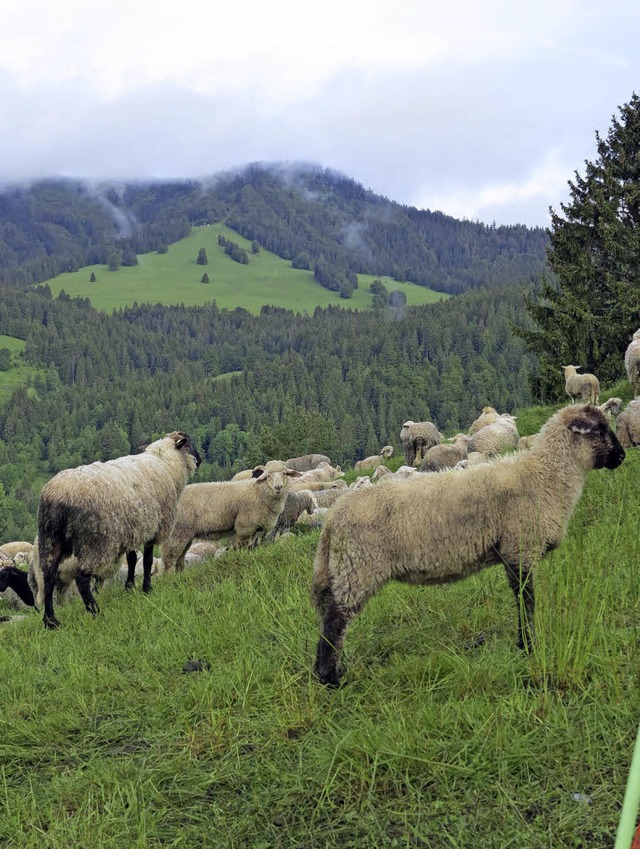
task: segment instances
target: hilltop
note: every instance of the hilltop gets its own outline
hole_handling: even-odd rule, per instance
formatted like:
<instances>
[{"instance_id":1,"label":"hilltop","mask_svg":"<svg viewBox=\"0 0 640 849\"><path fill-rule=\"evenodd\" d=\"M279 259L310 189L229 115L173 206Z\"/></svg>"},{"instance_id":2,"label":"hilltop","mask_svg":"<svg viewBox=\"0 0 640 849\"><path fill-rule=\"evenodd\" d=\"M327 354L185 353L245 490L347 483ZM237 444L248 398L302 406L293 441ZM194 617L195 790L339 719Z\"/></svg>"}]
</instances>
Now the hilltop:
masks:
<instances>
[{"instance_id":1,"label":"hilltop","mask_svg":"<svg viewBox=\"0 0 640 849\"><path fill-rule=\"evenodd\" d=\"M528 282L544 270L547 235L541 228L530 229L521 225L499 227L458 220L440 213L403 206L372 192L347 177L325 169L300 165L253 165L232 173L221 174L204 181L174 181L99 185L67 180L49 180L5 188L0 194L0 284L25 287L83 267L114 262L121 266L134 266L140 255L161 249L190 235L193 226L222 223L299 269L313 271L321 284L334 291L348 292L354 275L366 274L411 282L453 295L473 287Z\"/></svg>"}]
</instances>

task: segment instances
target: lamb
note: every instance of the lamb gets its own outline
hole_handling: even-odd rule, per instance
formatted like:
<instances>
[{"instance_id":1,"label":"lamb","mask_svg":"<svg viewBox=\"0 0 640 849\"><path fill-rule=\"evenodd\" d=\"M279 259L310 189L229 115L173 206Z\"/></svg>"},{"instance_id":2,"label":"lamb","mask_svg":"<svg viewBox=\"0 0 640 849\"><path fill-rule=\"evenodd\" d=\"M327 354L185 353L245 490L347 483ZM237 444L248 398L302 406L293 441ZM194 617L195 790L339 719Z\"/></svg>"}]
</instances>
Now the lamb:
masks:
<instances>
[{"instance_id":1,"label":"lamb","mask_svg":"<svg viewBox=\"0 0 640 849\"><path fill-rule=\"evenodd\" d=\"M431 447L442 442L442 436L439 432L434 424L430 422L416 422L409 420L404 423L400 432L400 438L403 445L405 460L405 464L412 467L416 462L420 463L423 458L423 453Z\"/></svg>"},{"instance_id":2,"label":"lamb","mask_svg":"<svg viewBox=\"0 0 640 849\"><path fill-rule=\"evenodd\" d=\"M380 454L367 457L356 462L354 466L354 471L358 472L374 470L380 466L386 459L390 459L392 456L394 451L393 446L387 445L382 448Z\"/></svg>"},{"instance_id":3,"label":"lamb","mask_svg":"<svg viewBox=\"0 0 640 849\"><path fill-rule=\"evenodd\" d=\"M10 600L20 606L26 606L33 607L35 602L32 590L28 582L27 571L19 568L12 563L11 560L5 566L4 562L0 570L0 594L4 594L7 590L11 590L15 596Z\"/></svg>"},{"instance_id":4,"label":"lamb","mask_svg":"<svg viewBox=\"0 0 640 849\"><path fill-rule=\"evenodd\" d=\"M425 472L432 472L439 471L446 468L451 468L467 457L468 449L468 444L471 438L467 435L463 434L457 434L452 443L442 443L428 449L420 466L420 471Z\"/></svg>"},{"instance_id":5,"label":"lamb","mask_svg":"<svg viewBox=\"0 0 640 849\"><path fill-rule=\"evenodd\" d=\"M414 584L434 584L460 580L490 565L503 564L518 607L519 646L530 650L533 633L534 596L532 572L538 560L562 541L590 469L617 468L626 455L602 412L591 404L562 408L542 428L539 439L530 451L511 454L462 471L447 470L433 475L421 475L390 487L377 486L337 502L327 516L316 552L311 596L322 623L315 668L321 683L337 687L340 679L339 658L348 624L374 594L391 579Z\"/></svg>"},{"instance_id":6,"label":"lamb","mask_svg":"<svg viewBox=\"0 0 640 849\"><path fill-rule=\"evenodd\" d=\"M471 437L468 446L468 452L480 452L491 457L517 447L519 436L515 423L516 417L503 413L495 422L480 429Z\"/></svg>"},{"instance_id":7,"label":"lamb","mask_svg":"<svg viewBox=\"0 0 640 849\"><path fill-rule=\"evenodd\" d=\"M485 406L482 411L481 415L473 422L469 428L468 432L469 436L474 434L484 426L491 424L499 418L499 415L493 406Z\"/></svg>"},{"instance_id":8,"label":"lamb","mask_svg":"<svg viewBox=\"0 0 640 849\"><path fill-rule=\"evenodd\" d=\"M309 471L318 467L321 463L325 463L331 466L331 461L329 457L323 454L307 454L299 457L291 458L286 461L287 468L301 472Z\"/></svg>"},{"instance_id":9,"label":"lamb","mask_svg":"<svg viewBox=\"0 0 640 849\"><path fill-rule=\"evenodd\" d=\"M619 439L620 443L624 448L635 447L640 445L640 399L633 399L619 415L616 422L616 433Z\"/></svg>"},{"instance_id":10,"label":"lamb","mask_svg":"<svg viewBox=\"0 0 640 849\"><path fill-rule=\"evenodd\" d=\"M634 397L638 397L640 393L640 329L633 334L632 339L625 352L624 363L628 378L634 393Z\"/></svg>"},{"instance_id":11,"label":"lamb","mask_svg":"<svg viewBox=\"0 0 640 849\"><path fill-rule=\"evenodd\" d=\"M112 577L118 571L120 558L126 551L129 570L127 588L133 587L136 561L136 547L143 550L143 592L150 592L154 543L164 544L173 528L179 496L202 460L189 437L185 432L175 431L148 445L141 454L124 456L107 462L97 462L58 472L42 489L38 510L38 539L39 561L34 573L37 586L36 606L44 611L43 621L46 628L56 628L59 624L54 614L53 593L60 563L73 554L77 559L74 577L87 611L96 614L98 609L91 590L91 577L102 579Z\"/></svg>"},{"instance_id":12,"label":"lamb","mask_svg":"<svg viewBox=\"0 0 640 849\"><path fill-rule=\"evenodd\" d=\"M578 374L577 370L580 366L569 365L563 367L565 379L565 390L571 399L573 404L577 401L587 402L597 405L599 400L599 382L597 377L591 373Z\"/></svg>"},{"instance_id":13,"label":"lamb","mask_svg":"<svg viewBox=\"0 0 640 849\"><path fill-rule=\"evenodd\" d=\"M179 501L175 524L169 539L165 540L161 548L161 554L166 572L173 570L183 571L185 553L195 536L216 541L230 534L233 538L231 544L234 548L253 547L264 540L275 526L289 490L291 478L299 477L301 473L288 468L283 461L271 460L266 463L261 474L249 480L200 483L192 484L186 487Z\"/></svg>"},{"instance_id":14,"label":"lamb","mask_svg":"<svg viewBox=\"0 0 640 849\"><path fill-rule=\"evenodd\" d=\"M310 516L318 507L318 502L315 493L310 490L291 491L291 490L287 493L282 510L279 515L276 524L268 536L268 540L275 540L284 533L290 530L305 510Z\"/></svg>"}]
</instances>

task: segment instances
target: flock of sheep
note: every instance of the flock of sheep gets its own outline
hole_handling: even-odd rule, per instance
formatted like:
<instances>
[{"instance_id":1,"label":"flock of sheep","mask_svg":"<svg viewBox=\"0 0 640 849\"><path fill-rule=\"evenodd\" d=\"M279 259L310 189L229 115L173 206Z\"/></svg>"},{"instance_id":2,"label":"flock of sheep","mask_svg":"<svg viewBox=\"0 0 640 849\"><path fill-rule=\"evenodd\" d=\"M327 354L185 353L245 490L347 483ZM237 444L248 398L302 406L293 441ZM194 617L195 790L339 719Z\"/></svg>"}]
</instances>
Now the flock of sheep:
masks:
<instances>
[{"instance_id":1,"label":"flock of sheep","mask_svg":"<svg viewBox=\"0 0 640 849\"><path fill-rule=\"evenodd\" d=\"M594 375L578 374L576 366L565 366L566 391L573 403L553 415L535 437L519 437L514 416L486 407L467 432L446 441L433 423L406 421L400 432L405 464L393 473L385 463L394 453L391 445L355 464L355 471L364 473L348 488L339 469L323 454L267 462L226 482L188 484L201 459L187 433L176 431L150 444L139 454L64 470L43 487L38 508L38 534L34 545L12 542L0 547L0 592L12 589L23 602L42 611L45 628L58 627L53 604L77 589L88 612L97 613L95 587L125 571L127 589L133 588L141 559L144 592L150 592L152 571L182 571L187 560L210 551L211 542L229 538L230 547L250 547L279 538L305 516L322 526L313 568L312 599L322 624L314 670L322 683L337 687L341 677L340 654L347 626L364 605L389 579L424 585L459 580L493 564L503 564L518 607L519 646L527 648L531 645L534 602L532 571L536 563L562 540L590 469L619 467L629 446L640 445L640 400L632 400L624 411L617 397L598 407L599 385ZM640 394L640 329L626 350L625 367L635 395ZM156 544L162 560L153 557Z\"/></svg>"}]
</instances>

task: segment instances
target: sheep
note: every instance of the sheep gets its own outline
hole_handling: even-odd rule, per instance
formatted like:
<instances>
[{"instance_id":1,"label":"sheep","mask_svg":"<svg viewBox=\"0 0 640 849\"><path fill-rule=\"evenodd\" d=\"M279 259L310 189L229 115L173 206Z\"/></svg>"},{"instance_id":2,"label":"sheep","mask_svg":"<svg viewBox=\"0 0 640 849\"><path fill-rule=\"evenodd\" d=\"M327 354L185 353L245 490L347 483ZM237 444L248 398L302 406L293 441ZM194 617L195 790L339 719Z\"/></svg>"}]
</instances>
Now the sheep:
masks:
<instances>
[{"instance_id":1,"label":"sheep","mask_svg":"<svg viewBox=\"0 0 640 849\"><path fill-rule=\"evenodd\" d=\"M182 571L184 567L184 557L194 537L216 540L232 534L231 548L253 547L264 540L275 526L286 499L292 477L299 477L301 473L288 468L283 461L271 460L266 463L260 475L249 480L197 483L186 486L179 501L174 528L169 538L161 545L161 554L166 572L173 570Z\"/></svg>"},{"instance_id":2,"label":"sheep","mask_svg":"<svg viewBox=\"0 0 640 849\"><path fill-rule=\"evenodd\" d=\"M15 541L0 545L0 559L4 558L13 559L18 554L27 554L29 560L33 554L33 544L26 541Z\"/></svg>"},{"instance_id":3,"label":"sheep","mask_svg":"<svg viewBox=\"0 0 640 849\"><path fill-rule=\"evenodd\" d=\"M126 552L129 571L126 587L133 588L137 547L143 550L143 592L150 592L154 542L163 545L172 530L179 498L189 479L202 461L189 436L177 430L148 445L141 454L81 466L59 472L42 489L38 509L38 541L39 561L34 573L37 586L37 607L44 610L43 622L46 628L58 628L53 606L53 594L60 562L72 555L77 558L74 577L87 611L96 615L98 609L91 590L91 576L101 579L112 577L118 570L120 557Z\"/></svg>"},{"instance_id":4,"label":"sheep","mask_svg":"<svg viewBox=\"0 0 640 849\"><path fill-rule=\"evenodd\" d=\"M394 472L384 476L379 482L379 484L385 484L404 479L413 477L420 474L417 469L413 466L402 465Z\"/></svg>"},{"instance_id":5,"label":"sheep","mask_svg":"<svg viewBox=\"0 0 640 849\"><path fill-rule=\"evenodd\" d=\"M535 443L538 437L539 433L534 433L534 434L523 436L519 438L516 447L519 451L523 450L527 450L531 448Z\"/></svg>"},{"instance_id":6,"label":"sheep","mask_svg":"<svg viewBox=\"0 0 640 849\"><path fill-rule=\"evenodd\" d=\"M346 487L340 488L334 488L316 491L314 493L319 508L328 508L339 498L353 491Z\"/></svg>"},{"instance_id":7,"label":"sheep","mask_svg":"<svg viewBox=\"0 0 640 849\"><path fill-rule=\"evenodd\" d=\"M616 422L616 433L621 444L625 448L640 446L640 399L633 399L619 415Z\"/></svg>"},{"instance_id":8,"label":"sheep","mask_svg":"<svg viewBox=\"0 0 640 849\"><path fill-rule=\"evenodd\" d=\"M473 452L468 452L467 457L459 462L454 467L454 469L459 470L484 463L489 462L490 458L482 452L472 451Z\"/></svg>"},{"instance_id":9,"label":"sheep","mask_svg":"<svg viewBox=\"0 0 640 849\"><path fill-rule=\"evenodd\" d=\"M345 476L340 466L333 467L328 463L322 462L315 468L299 474L300 475L298 483L315 481L318 482L329 482Z\"/></svg>"},{"instance_id":10,"label":"sheep","mask_svg":"<svg viewBox=\"0 0 640 849\"><path fill-rule=\"evenodd\" d=\"M386 475L392 474L391 470L388 466L380 465L374 471L371 477L373 483L378 481Z\"/></svg>"},{"instance_id":11,"label":"sheep","mask_svg":"<svg viewBox=\"0 0 640 849\"><path fill-rule=\"evenodd\" d=\"M1 597L11 601L12 605L19 607L27 606L31 607L35 606L35 602L33 593L28 581L27 571L21 569L14 565L12 560L0 567L0 593ZM12 591L6 596L3 594L8 591Z\"/></svg>"},{"instance_id":12,"label":"sheep","mask_svg":"<svg viewBox=\"0 0 640 849\"><path fill-rule=\"evenodd\" d=\"M598 406L607 416L610 423L615 422L622 409L623 402L621 398L615 397L611 397L606 401Z\"/></svg>"},{"instance_id":13,"label":"sheep","mask_svg":"<svg viewBox=\"0 0 640 849\"><path fill-rule=\"evenodd\" d=\"M390 459L393 455L394 450L392 445L387 445L382 448L380 454L367 457L356 462L354 466L354 471L358 472L374 470L380 466L386 459Z\"/></svg>"},{"instance_id":14,"label":"sheep","mask_svg":"<svg viewBox=\"0 0 640 849\"><path fill-rule=\"evenodd\" d=\"M353 491L357 491L368 487L373 486L373 484L370 477L366 475L362 476L359 476L356 481L349 485L349 489Z\"/></svg>"},{"instance_id":15,"label":"sheep","mask_svg":"<svg viewBox=\"0 0 640 849\"><path fill-rule=\"evenodd\" d=\"M471 424L468 431L468 435L472 435L474 434L483 427L492 423L498 419L499 415L493 406L485 406L482 411L481 415Z\"/></svg>"},{"instance_id":16,"label":"sheep","mask_svg":"<svg viewBox=\"0 0 640 849\"><path fill-rule=\"evenodd\" d=\"M268 536L268 540L274 540L291 529L305 510L310 516L318 507L318 502L315 493L308 489L296 491L288 490L282 510L279 515L276 524Z\"/></svg>"},{"instance_id":17,"label":"sheep","mask_svg":"<svg viewBox=\"0 0 640 849\"><path fill-rule=\"evenodd\" d=\"M287 468L301 472L309 471L318 467L321 463L325 463L331 466L331 461L329 457L323 454L308 454L299 457L291 458L286 461Z\"/></svg>"},{"instance_id":18,"label":"sheep","mask_svg":"<svg viewBox=\"0 0 640 849\"><path fill-rule=\"evenodd\" d=\"M342 479L337 479L333 481L318 481L299 479L301 480L294 480L290 488L295 491L299 491L304 489L308 489L317 492L332 489L346 489L348 484Z\"/></svg>"},{"instance_id":19,"label":"sheep","mask_svg":"<svg viewBox=\"0 0 640 849\"><path fill-rule=\"evenodd\" d=\"M409 420L404 423L400 432L400 438L403 445L405 460L405 464L412 467L416 461L421 462L423 457L423 453L429 448L441 442L443 437L439 432L434 424L430 422L416 422Z\"/></svg>"},{"instance_id":20,"label":"sheep","mask_svg":"<svg viewBox=\"0 0 640 849\"><path fill-rule=\"evenodd\" d=\"M441 443L428 449L420 466L420 471L425 472L432 472L439 471L445 468L451 468L467 457L467 447L471 437L464 434L457 434L452 443Z\"/></svg>"},{"instance_id":21,"label":"sheep","mask_svg":"<svg viewBox=\"0 0 640 849\"><path fill-rule=\"evenodd\" d=\"M389 579L415 584L438 584L462 579L490 565L503 564L518 607L518 646L531 649L534 602L532 571L538 560L562 541L590 469L617 468L626 454L599 408L583 405L563 408L545 424L532 450L511 454L459 472L450 470L414 478L391 487L378 486L338 501L327 516L315 555L311 597L322 624L314 670L322 683L336 687L340 680L339 657L348 624L364 605Z\"/></svg>"},{"instance_id":22,"label":"sheep","mask_svg":"<svg viewBox=\"0 0 640 849\"><path fill-rule=\"evenodd\" d=\"M471 437L468 443L468 452L481 452L488 456L494 456L510 449L516 449L519 436L515 422L517 417L507 414L502 414L495 422L480 429Z\"/></svg>"},{"instance_id":23,"label":"sheep","mask_svg":"<svg viewBox=\"0 0 640 849\"><path fill-rule=\"evenodd\" d=\"M591 373L578 374L577 370L580 366L569 365L562 367L564 372L565 380L565 390L571 399L572 404L578 401L587 402L597 405L599 400L599 382L597 377Z\"/></svg>"},{"instance_id":24,"label":"sheep","mask_svg":"<svg viewBox=\"0 0 640 849\"><path fill-rule=\"evenodd\" d=\"M631 341L626 350L624 360L625 367L629 382L636 398L640 393L640 329L635 331Z\"/></svg>"}]
</instances>

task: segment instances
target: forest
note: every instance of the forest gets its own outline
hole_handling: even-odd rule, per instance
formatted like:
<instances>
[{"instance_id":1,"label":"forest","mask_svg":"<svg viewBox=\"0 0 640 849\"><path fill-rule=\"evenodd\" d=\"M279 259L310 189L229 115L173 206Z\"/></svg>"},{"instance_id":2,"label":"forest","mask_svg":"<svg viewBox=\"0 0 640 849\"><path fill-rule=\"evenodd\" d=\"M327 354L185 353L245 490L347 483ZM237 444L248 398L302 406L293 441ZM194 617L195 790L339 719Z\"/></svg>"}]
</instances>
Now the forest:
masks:
<instances>
[{"instance_id":1,"label":"forest","mask_svg":"<svg viewBox=\"0 0 640 849\"><path fill-rule=\"evenodd\" d=\"M527 324L522 287L473 290L440 304L403 310L354 311L337 308L317 309L312 316L296 316L288 310L265 307L258 317L241 309L220 311L214 302L204 307L135 306L109 315L94 310L88 301L62 295L54 299L46 285L28 293L9 288L0 289L0 333L26 340L23 357L36 375L0 408L0 479L4 495L2 536L17 538L33 533L39 483L62 468L137 451L141 445L168 431L180 428L194 435L205 458L197 479L226 479L239 469L273 457L284 458L313 450L328 454L337 462L350 464L389 443L399 446L399 430L405 419L432 419L447 434L466 427L486 403L509 412L531 403L535 361L511 327Z\"/></svg>"}]
</instances>

